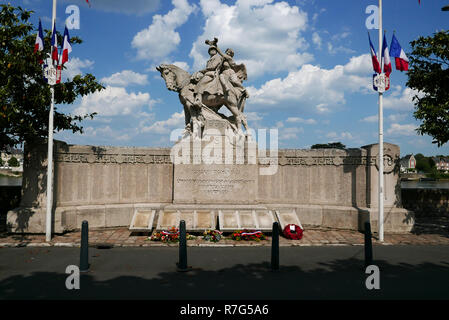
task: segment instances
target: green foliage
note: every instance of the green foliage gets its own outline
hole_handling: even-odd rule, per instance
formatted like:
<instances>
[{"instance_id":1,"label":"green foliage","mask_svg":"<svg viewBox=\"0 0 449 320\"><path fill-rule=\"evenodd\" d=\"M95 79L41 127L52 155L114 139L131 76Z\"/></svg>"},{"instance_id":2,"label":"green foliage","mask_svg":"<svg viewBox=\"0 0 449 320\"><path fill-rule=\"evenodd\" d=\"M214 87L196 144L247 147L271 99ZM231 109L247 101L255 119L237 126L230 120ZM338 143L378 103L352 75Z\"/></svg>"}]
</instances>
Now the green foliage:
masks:
<instances>
[{"instance_id":1,"label":"green foliage","mask_svg":"<svg viewBox=\"0 0 449 320\"><path fill-rule=\"evenodd\" d=\"M12 156L8 161L8 165L11 167L19 167L20 165L20 164L16 157Z\"/></svg>"},{"instance_id":2,"label":"green foliage","mask_svg":"<svg viewBox=\"0 0 449 320\"><path fill-rule=\"evenodd\" d=\"M409 56L410 62L408 76L407 86L420 92L420 94L414 96L413 100L415 104L414 118L423 121L417 130L420 135L427 134L433 137L433 143L436 143L439 147L446 143L449 139L449 36L449 31L442 30L428 37L420 37L416 40L411 42L412 52Z\"/></svg>"},{"instance_id":3,"label":"green foliage","mask_svg":"<svg viewBox=\"0 0 449 320\"><path fill-rule=\"evenodd\" d=\"M345 145L340 142L331 142L333 143L321 144L315 144L311 146L311 149L335 148L338 149L345 149L346 147Z\"/></svg>"},{"instance_id":4,"label":"green foliage","mask_svg":"<svg viewBox=\"0 0 449 320\"><path fill-rule=\"evenodd\" d=\"M0 167L3 166L4 166L4 162L3 159L0 158Z\"/></svg>"},{"instance_id":5,"label":"green foliage","mask_svg":"<svg viewBox=\"0 0 449 320\"><path fill-rule=\"evenodd\" d=\"M46 56L50 50L51 36L51 30L44 30L44 51L34 53L34 44L37 31L28 21L33 12L24 10L20 7L14 7L9 4L1 4L0 9L0 142L0 151L25 142L31 144L41 142L48 136L48 124L51 99L50 88L43 78L41 65L37 62ZM70 81L55 85L55 104L72 104L78 96L84 96L105 88L98 82L92 74L86 74L85 76L77 75ZM68 115L57 111L55 106L54 121L54 131L69 130L82 133L84 128L78 123L89 117L93 118L95 113L78 116ZM72 47L82 42L78 37L71 38ZM63 36L58 33L58 43L62 43Z\"/></svg>"}]
</instances>

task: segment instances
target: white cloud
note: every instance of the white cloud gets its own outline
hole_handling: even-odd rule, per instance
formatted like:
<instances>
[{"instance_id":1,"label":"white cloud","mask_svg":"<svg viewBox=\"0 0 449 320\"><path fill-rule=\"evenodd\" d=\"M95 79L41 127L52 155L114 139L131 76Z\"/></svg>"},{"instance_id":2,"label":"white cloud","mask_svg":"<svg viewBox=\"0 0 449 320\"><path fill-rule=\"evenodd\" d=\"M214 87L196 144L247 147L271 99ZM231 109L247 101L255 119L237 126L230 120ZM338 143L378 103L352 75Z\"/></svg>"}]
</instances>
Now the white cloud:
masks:
<instances>
[{"instance_id":1,"label":"white cloud","mask_svg":"<svg viewBox=\"0 0 449 320\"><path fill-rule=\"evenodd\" d=\"M339 133L334 132L330 132L326 134L326 137L329 138L339 140L353 140L354 138L351 133L347 132L342 132L338 134Z\"/></svg>"},{"instance_id":2,"label":"white cloud","mask_svg":"<svg viewBox=\"0 0 449 320\"><path fill-rule=\"evenodd\" d=\"M190 6L187 0L172 0L174 8L165 15L154 15L152 23L148 28L142 30L135 35L132 41L132 47L137 49L137 59L144 60L151 60L166 58L170 53L176 49L181 40L179 33L174 30L185 23L190 15L195 9L195 5Z\"/></svg>"},{"instance_id":3,"label":"white cloud","mask_svg":"<svg viewBox=\"0 0 449 320\"><path fill-rule=\"evenodd\" d=\"M113 130L110 126L107 126L103 127L96 128L92 127L88 127L84 129L84 131L83 135L90 138L95 138L106 139L107 141L111 141L111 142L115 140L120 141L128 141L132 138L131 137L129 133L120 133L119 131Z\"/></svg>"},{"instance_id":4,"label":"white cloud","mask_svg":"<svg viewBox=\"0 0 449 320\"><path fill-rule=\"evenodd\" d=\"M356 74L363 75L369 74L373 72L371 56L370 54L363 54L363 55L351 57L349 63L347 63L344 67L345 72Z\"/></svg>"},{"instance_id":5,"label":"white cloud","mask_svg":"<svg viewBox=\"0 0 449 320\"><path fill-rule=\"evenodd\" d=\"M134 93L128 93L125 88L108 86L103 90L83 97L80 106L75 110L75 114L82 114L96 112L101 116L131 115L140 111L141 107L150 108L154 102L148 93L140 93L142 92Z\"/></svg>"},{"instance_id":6,"label":"white cloud","mask_svg":"<svg viewBox=\"0 0 449 320\"><path fill-rule=\"evenodd\" d=\"M319 49L321 49L322 42L321 38L317 32L314 32L312 36L312 41L316 46Z\"/></svg>"},{"instance_id":7,"label":"white cloud","mask_svg":"<svg viewBox=\"0 0 449 320\"><path fill-rule=\"evenodd\" d=\"M358 72L359 68L351 69L350 65L355 58L351 58L350 62L344 66L338 65L331 69L325 69L308 64L303 66L298 70L290 73L283 79L277 78L268 81L258 89L252 87L248 87L251 97L248 102L251 106L256 105L263 107L269 107L276 105L277 108L283 106L287 108L303 108L314 109L319 113L327 113L333 110L337 105L345 104L345 93L352 92L367 92L371 87L370 77L363 77L351 72Z\"/></svg>"},{"instance_id":8,"label":"white cloud","mask_svg":"<svg viewBox=\"0 0 449 320\"><path fill-rule=\"evenodd\" d=\"M378 121L378 115L371 115L373 116L369 116L364 118L359 121L363 122L372 123L377 123Z\"/></svg>"},{"instance_id":9,"label":"white cloud","mask_svg":"<svg viewBox=\"0 0 449 320\"><path fill-rule=\"evenodd\" d=\"M402 92L402 95L395 92L391 95L384 98L383 105L385 109L388 109L404 111L411 111L414 109L413 96L417 95L418 91L406 87Z\"/></svg>"},{"instance_id":10,"label":"white cloud","mask_svg":"<svg viewBox=\"0 0 449 320\"><path fill-rule=\"evenodd\" d=\"M397 122L405 120L407 118L407 114L405 113L401 113L403 114L393 114L388 116L387 119L392 122Z\"/></svg>"},{"instance_id":11,"label":"white cloud","mask_svg":"<svg viewBox=\"0 0 449 320\"><path fill-rule=\"evenodd\" d=\"M161 121L157 121L151 125L149 126L144 126L140 128L140 131L144 133L168 134L174 129L177 128L183 128L185 123L184 122L184 113L182 112L177 112L173 114L172 114L170 118L166 120Z\"/></svg>"},{"instance_id":12,"label":"white cloud","mask_svg":"<svg viewBox=\"0 0 449 320\"><path fill-rule=\"evenodd\" d=\"M283 126L279 128L279 137L278 135L279 140L283 141L288 140L296 139L300 138L297 136L302 133L304 133L304 129L301 127L283 127Z\"/></svg>"},{"instance_id":13,"label":"white cloud","mask_svg":"<svg viewBox=\"0 0 449 320\"><path fill-rule=\"evenodd\" d=\"M290 117L288 118L287 118L286 122L295 123L315 124L317 123L316 120L312 119L305 119L298 117Z\"/></svg>"},{"instance_id":14,"label":"white cloud","mask_svg":"<svg viewBox=\"0 0 449 320\"><path fill-rule=\"evenodd\" d=\"M103 82L108 85L127 86L132 84L143 85L147 84L148 82L147 75L142 74L134 72L130 70L123 70L123 71L116 73L112 74L110 77L106 77L100 80Z\"/></svg>"},{"instance_id":15,"label":"white cloud","mask_svg":"<svg viewBox=\"0 0 449 320\"><path fill-rule=\"evenodd\" d=\"M127 14L131 14L142 15L157 10L160 4L160 0L132 0L132 6L129 1L117 0L90 0L91 6L90 10L99 10L109 12L114 12ZM85 0L63 0L63 2L72 4L76 4L80 5L81 9L86 7L87 5Z\"/></svg>"},{"instance_id":16,"label":"white cloud","mask_svg":"<svg viewBox=\"0 0 449 320\"><path fill-rule=\"evenodd\" d=\"M68 62L64 65L67 68L62 71L62 78L65 79L73 79L74 76L78 75L83 73L82 69L92 69L94 62L90 60L86 59L82 60L76 57L72 58L70 58Z\"/></svg>"},{"instance_id":17,"label":"white cloud","mask_svg":"<svg viewBox=\"0 0 449 320\"><path fill-rule=\"evenodd\" d=\"M234 49L236 62L245 64L249 77L254 78L270 72L274 73L289 70L293 70L313 59L312 54L303 51L307 48L307 43L301 34L307 29L307 14L296 6L291 6L286 2L280 2L272 3L272 0L239 0L233 5L229 5L216 0L201 0L200 5L206 20L204 31L197 39L193 45L190 55L194 61L194 70L203 69L208 58L207 47L204 43L206 39L212 40L215 36L219 40L218 45L223 51L229 47Z\"/></svg>"},{"instance_id":18,"label":"white cloud","mask_svg":"<svg viewBox=\"0 0 449 320\"><path fill-rule=\"evenodd\" d=\"M413 136L417 135L416 130L415 132L416 126L412 124L406 124L402 125L397 123L393 123L387 131L388 136L389 135L398 136Z\"/></svg>"}]
</instances>

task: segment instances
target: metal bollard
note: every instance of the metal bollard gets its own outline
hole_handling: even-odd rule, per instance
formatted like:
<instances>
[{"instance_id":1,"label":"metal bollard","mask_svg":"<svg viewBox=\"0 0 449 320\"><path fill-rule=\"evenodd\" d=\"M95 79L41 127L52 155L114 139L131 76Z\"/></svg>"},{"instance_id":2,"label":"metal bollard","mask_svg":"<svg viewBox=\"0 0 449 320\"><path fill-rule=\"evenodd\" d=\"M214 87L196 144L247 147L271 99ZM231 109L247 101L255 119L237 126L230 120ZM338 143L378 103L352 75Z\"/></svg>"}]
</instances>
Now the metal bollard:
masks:
<instances>
[{"instance_id":1,"label":"metal bollard","mask_svg":"<svg viewBox=\"0 0 449 320\"><path fill-rule=\"evenodd\" d=\"M86 272L89 270L88 253L88 221L82 221L81 238L80 259L80 272Z\"/></svg>"},{"instance_id":2,"label":"metal bollard","mask_svg":"<svg viewBox=\"0 0 449 320\"><path fill-rule=\"evenodd\" d=\"M272 241L271 262L271 267L272 271L276 271L279 270L279 226L278 222L274 222L273 224L272 235Z\"/></svg>"},{"instance_id":3,"label":"metal bollard","mask_svg":"<svg viewBox=\"0 0 449 320\"><path fill-rule=\"evenodd\" d=\"M177 270L181 272L186 271L188 271L187 262L187 250L186 229L186 225L184 220L180 220L180 230L179 251L179 261L177 265Z\"/></svg>"},{"instance_id":4,"label":"metal bollard","mask_svg":"<svg viewBox=\"0 0 449 320\"><path fill-rule=\"evenodd\" d=\"M368 266L372 264L373 262L372 240L372 238L370 222L365 222L365 241L364 245L365 249L365 266Z\"/></svg>"}]
</instances>

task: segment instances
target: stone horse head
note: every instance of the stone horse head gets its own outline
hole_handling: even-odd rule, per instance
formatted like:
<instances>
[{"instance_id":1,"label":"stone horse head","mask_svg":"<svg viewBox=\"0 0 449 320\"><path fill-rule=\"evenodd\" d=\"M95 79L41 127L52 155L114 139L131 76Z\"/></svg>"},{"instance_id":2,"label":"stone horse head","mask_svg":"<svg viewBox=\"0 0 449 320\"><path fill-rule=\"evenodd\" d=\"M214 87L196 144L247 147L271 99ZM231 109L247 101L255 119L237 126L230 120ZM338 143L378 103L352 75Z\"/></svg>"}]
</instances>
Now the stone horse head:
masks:
<instances>
[{"instance_id":1,"label":"stone horse head","mask_svg":"<svg viewBox=\"0 0 449 320\"><path fill-rule=\"evenodd\" d=\"M167 89L172 91L179 92L183 87L189 83L190 79L190 74L181 68L174 65L161 64L161 65L155 68L160 72L162 78L165 80Z\"/></svg>"}]
</instances>

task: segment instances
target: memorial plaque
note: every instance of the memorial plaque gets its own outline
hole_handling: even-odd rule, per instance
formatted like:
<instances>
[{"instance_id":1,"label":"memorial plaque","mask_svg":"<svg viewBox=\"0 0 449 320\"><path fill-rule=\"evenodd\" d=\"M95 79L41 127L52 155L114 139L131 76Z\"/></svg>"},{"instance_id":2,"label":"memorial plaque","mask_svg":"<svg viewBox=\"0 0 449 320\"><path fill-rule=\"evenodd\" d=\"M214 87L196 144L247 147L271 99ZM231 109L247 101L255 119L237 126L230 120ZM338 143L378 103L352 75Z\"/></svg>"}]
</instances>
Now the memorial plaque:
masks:
<instances>
[{"instance_id":1,"label":"memorial plaque","mask_svg":"<svg viewBox=\"0 0 449 320\"><path fill-rule=\"evenodd\" d=\"M239 229L239 227L238 212L233 210L234 211L226 210L219 210L219 220L220 230L223 231L233 231Z\"/></svg>"},{"instance_id":2,"label":"memorial plaque","mask_svg":"<svg viewBox=\"0 0 449 320\"><path fill-rule=\"evenodd\" d=\"M157 230L167 230L170 228L174 227L179 228L179 212L175 210L160 210L157 225Z\"/></svg>"},{"instance_id":3,"label":"memorial plaque","mask_svg":"<svg viewBox=\"0 0 449 320\"><path fill-rule=\"evenodd\" d=\"M153 227L153 223L155 215L156 210L148 210L136 209L133 216L129 230L134 231L151 231Z\"/></svg>"},{"instance_id":4,"label":"memorial plaque","mask_svg":"<svg viewBox=\"0 0 449 320\"><path fill-rule=\"evenodd\" d=\"M253 211L247 210L248 211L239 210L238 213L239 220L240 222L239 229L256 229L257 227L257 225L254 213Z\"/></svg>"},{"instance_id":5,"label":"memorial plaque","mask_svg":"<svg viewBox=\"0 0 449 320\"><path fill-rule=\"evenodd\" d=\"M277 217L282 230L284 229L286 225L291 224L295 224L301 227L302 229L302 226L296 213L296 209L282 209L278 210L275 210L276 214Z\"/></svg>"},{"instance_id":6,"label":"memorial plaque","mask_svg":"<svg viewBox=\"0 0 449 320\"><path fill-rule=\"evenodd\" d=\"M173 227L179 228L180 222L182 220L184 220L186 224L186 231L202 231L211 229L215 229L216 225L216 216L215 211L207 210L193 210L181 209L179 210L161 210L159 216L157 227L157 230L167 230Z\"/></svg>"},{"instance_id":7,"label":"memorial plaque","mask_svg":"<svg viewBox=\"0 0 449 320\"><path fill-rule=\"evenodd\" d=\"M254 203L257 195L258 169L257 165L210 165L206 164L194 165L189 165L180 164L175 165L174 176L174 203L231 203L235 204L242 203Z\"/></svg>"},{"instance_id":8,"label":"memorial plaque","mask_svg":"<svg viewBox=\"0 0 449 320\"><path fill-rule=\"evenodd\" d=\"M273 223L276 221L271 210L256 210L255 213L256 221L257 225L257 229L263 231L268 231L272 230Z\"/></svg>"}]
</instances>

